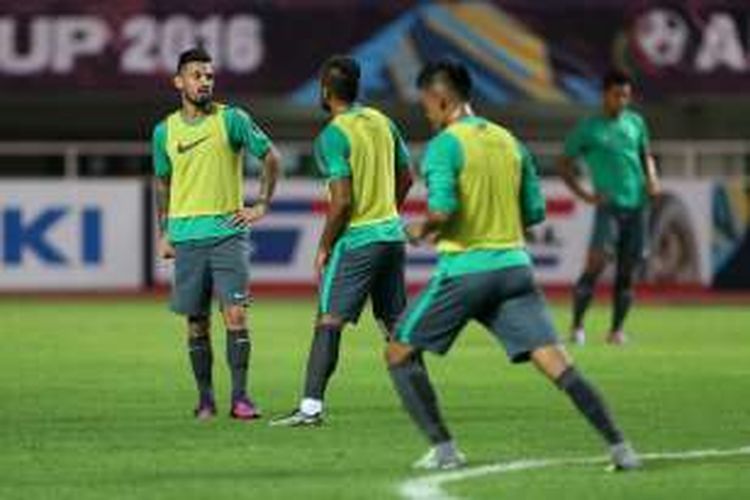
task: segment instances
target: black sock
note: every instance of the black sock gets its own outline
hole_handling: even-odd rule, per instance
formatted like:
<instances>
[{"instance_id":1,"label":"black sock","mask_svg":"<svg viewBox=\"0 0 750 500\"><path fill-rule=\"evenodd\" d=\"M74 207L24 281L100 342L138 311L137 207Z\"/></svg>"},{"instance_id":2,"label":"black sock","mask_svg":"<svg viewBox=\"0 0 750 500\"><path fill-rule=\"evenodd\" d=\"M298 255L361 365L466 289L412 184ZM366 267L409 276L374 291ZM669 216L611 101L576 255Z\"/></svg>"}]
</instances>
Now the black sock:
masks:
<instances>
[{"instance_id":1,"label":"black sock","mask_svg":"<svg viewBox=\"0 0 750 500\"><path fill-rule=\"evenodd\" d=\"M573 367L569 367L556 381L559 388L566 392L577 408L595 429L599 432L609 445L615 445L623 442L623 435L614 422L602 398L595 388Z\"/></svg>"},{"instance_id":2,"label":"black sock","mask_svg":"<svg viewBox=\"0 0 750 500\"><path fill-rule=\"evenodd\" d=\"M232 401L246 397L247 375L251 346L247 328L239 330L227 330L226 341L226 352L227 360L231 375L232 391Z\"/></svg>"},{"instance_id":3,"label":"black sock","mask_svg":"<svg viewBox=\"0 0 750 500\"><path fill-rule=\"evenodd\" d=\"M341 326L325 325L317 327L314 334L308 359L304 391L304 397L322 401L330 378L334 372L338 362L341 331Z\"/></svg>"},{"instance_id":4,"label":"black sock","mask_svg":"<svg viewBox=\"0 0 750 500\"><path fill-rule=\"evenodd\" d=\"M441 417L436 395L431 384L428 374L420 356L413 356L403 363L389 367L389 372L395 387L407 412L415 423L426 436L432 444L444 443L451 440L451 436Z\"/></svg>"},{"instance_id":5,"label":"black sock","mask_svg":"<svg viewBox=\"0 0 750 500\"><path fill-rule=\"evenodd\" d=\"M633 294L630 282L630 279L624 278L617 276L615 284L615 288L612 323L612 332L618 331L622 329L626 317L630 309L633 299Z\"/></svg>"},{"instance_id":6,"label":"black sock","mask_svg":"<svg viewBox=\"0 0 750 500\"><path fill-rule=\"evenodd\" d=\"M194 376L201 400L205 401L213 398L212 379L212 371L213 357L210 338L207 334L202 336L189 337L188 342L189 355Z\"/></svg>"},{"instance_id":7,"label":"black sock","mask_svg":"<svg viewBox=\"0 0 750 500\"><path fill-rule=\"evenodd\" d=\"M577 282L574 289L573 306L573 327L578 329L582 327L585 314L589 306L593 296L594 288L598 275L597 273L584 273Z\"/></svg>"}]
</instances>

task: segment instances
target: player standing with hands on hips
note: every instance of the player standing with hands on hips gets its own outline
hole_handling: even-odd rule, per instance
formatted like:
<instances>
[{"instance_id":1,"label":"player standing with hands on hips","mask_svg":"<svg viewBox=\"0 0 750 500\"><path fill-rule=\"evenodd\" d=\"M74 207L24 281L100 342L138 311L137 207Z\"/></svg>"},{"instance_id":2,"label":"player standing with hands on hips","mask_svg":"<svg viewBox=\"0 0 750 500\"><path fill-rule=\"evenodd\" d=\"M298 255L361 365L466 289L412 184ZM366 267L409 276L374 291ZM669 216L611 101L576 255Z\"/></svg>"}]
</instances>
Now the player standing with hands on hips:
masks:
<instances>
[{"instance_id":1,"label":"player standing with hands on hips","mask_svg":"<svg viewBox=\"0 0 750 500\"><path fill-rule=\"evenodd\" d=\"M602 113L582 120L566 139L564 154L559 164L559 171L564 181L574 194L595 207L594 222L585 267L574 288L571 341L579 346L585 343L584 317L594 293L595 285L613 252L616 259L612 322L607 341L612 344L620 345L626 342L623 326L633 300L633 282L638 266L645 257L647 230L647 211L648 199L657 197L661 191L654 159L650 151L648 129L642 116L628 108L632 98L632 83L628 75L619 71L611 71L603 79ZM575 162L581 158L588 168L593 187L593 192L583 187L576 176Z\"/></svg>"},{"instance_id":2,"label":"player standing with hands on hips","mask_svg":"<svg viewBox=\"0 0 750 500\"><path fill-rule=\"evenodd\" d=\"M210 338L211 299L214 291L218 297L226 330L226 356L232 383L230 417L250 421L261 414L246 392L247 376L251 347L246 318L249 253L248 231L251 224L262 218L268 211L279 171L279 156L268 137L243 109L213 102L214 70L210 55L198 47L180 54L174 85L181 97L181 107L155 126L152 139L153 161L155 170L159 227L159 256L166 259L174 258L174 279L171 302L172 311L187 317L188 345L190 361L199 395L194 414L199 420L208 420L216 414L212 377L213 356ZM253 206L244 206L244 160L247 152L262 161L262 176L258 196Z\"/></svg>"}]
</instances>

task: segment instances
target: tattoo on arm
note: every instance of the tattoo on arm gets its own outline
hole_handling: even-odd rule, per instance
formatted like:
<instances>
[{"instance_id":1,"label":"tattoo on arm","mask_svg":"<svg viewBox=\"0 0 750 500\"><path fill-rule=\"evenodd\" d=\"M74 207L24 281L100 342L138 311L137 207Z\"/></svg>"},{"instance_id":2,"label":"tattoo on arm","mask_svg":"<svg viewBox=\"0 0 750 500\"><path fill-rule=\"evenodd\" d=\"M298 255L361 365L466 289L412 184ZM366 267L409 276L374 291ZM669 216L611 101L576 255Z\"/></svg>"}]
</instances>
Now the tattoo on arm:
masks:
<instances>
[{"instance_id":1,"label":"tattoo on arm","mask_svg":"<svg viewBox=\"0 0 750 500\"><path fill-rule=\"evenodd\" d=\"M264 158L263 161L263 167L261 175L259 192L257 201L269 204L274 194L280 170L280 154L273 148L271 148Z\"/></svg>"},{"instance_id":2,"label":"tattoo on arm","mask_svg":"<svg viewBox=\"0 0 750 500\"><path fill-rule=\"evenodd\" d=\"M156 178L155 187L156 209L158 231L160 235L163 235L166 229L167 220L169 212L170 182L170 177L160 177Z\"/></svg>"}]
</instances>

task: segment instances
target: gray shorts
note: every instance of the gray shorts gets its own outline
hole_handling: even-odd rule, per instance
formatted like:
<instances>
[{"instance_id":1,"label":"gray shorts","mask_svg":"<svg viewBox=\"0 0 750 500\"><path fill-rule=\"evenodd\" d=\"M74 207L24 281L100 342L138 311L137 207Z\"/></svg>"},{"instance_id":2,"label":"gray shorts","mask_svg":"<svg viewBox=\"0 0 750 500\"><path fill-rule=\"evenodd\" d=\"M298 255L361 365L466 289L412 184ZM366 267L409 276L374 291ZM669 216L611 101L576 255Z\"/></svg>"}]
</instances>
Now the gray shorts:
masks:
<instances>
[{"instance_id":1,"label":"gray shorts","mask_svg":"<svg viewBox=\"0 0 750 500\"><path fill-rule=\"evenodd\" d=\"M336 316L347 322L356 323L369 296L372 301L373 313L376 318L384 322L389 329L393 326L406 305L406 296L404 279L405 249L403 242L385 242L375 243L352 249L346 248L345 242L340 242L335 248L321 279L319 294L319 313Z\"/></svg>"},{"instance_id":2,"label":"gray shorts","mask_svg":"<svg viewBox=\"0 0 750 500\"><path fill-rule=\"evenodd\" d=\"M624 209L607 206L596 206L589 247L592 250L597 250L607 254L625 257L636 263L645 257L647 249L647 212L646 208Z\"/></svg>"},{"instance_id":3,"label":"gray shorts","mask_svg":"<svg viewBox=\"0 0 750 500\"><path fill-rule=\"evenodd\" d=\"M248 292L249 268L249 240L245 233L222 238L184 242L175 244L174 278L171 301L171 309L176 313L189 316L206 316L210 314L212 294L215 292L222 306L235 305L247 305L249 299Z\"/></svg>"},{"instance_id":4,"label":"gray shorts","mask_svg":"<svg viewBox=\"0 0 750 500\"><path fill-rule=\"evenodd\" d=\"M519 266L504 269L473 273L450 277L439 274L434 276L424 291L411 303L397 325L395 334L397 341L444 355L448 351L460 332L470 320L477 320L499 340L513 363L528 361L532 352L541 347L558 344L558 338L542 294L535 285L531 267Z\"/></svg>"}]
</instances>

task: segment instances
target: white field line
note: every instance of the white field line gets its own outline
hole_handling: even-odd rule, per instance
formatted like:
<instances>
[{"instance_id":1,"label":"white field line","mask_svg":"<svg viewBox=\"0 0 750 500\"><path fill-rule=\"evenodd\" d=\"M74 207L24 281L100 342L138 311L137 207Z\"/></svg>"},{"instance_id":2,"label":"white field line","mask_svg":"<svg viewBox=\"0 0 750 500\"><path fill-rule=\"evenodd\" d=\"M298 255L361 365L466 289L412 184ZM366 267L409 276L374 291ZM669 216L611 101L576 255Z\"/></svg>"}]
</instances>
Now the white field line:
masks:
<instances>
[{"instance_id":1,"label":"white field line","mask_svg":"<svg viewBox=\"0 0 750 500\"><path fill-rule=\"evenodd\" d=\"M572 465L592 465L609 463L609 458L602 456L592 457L561 459L526 459L461 469L454 471L442 472L406 480L398 485L398 493L404 500L458 500L449 495L441 488L445 484L493 474L501 474L526 470ZM642 454L641 458L646 461L653 460L693 460L716 457L727 457L743 455L750 455L750 445L741 448L721 450L714 449L702 450L689 450L681 452L666 452Z\"/></svg>"}]
</instances>

